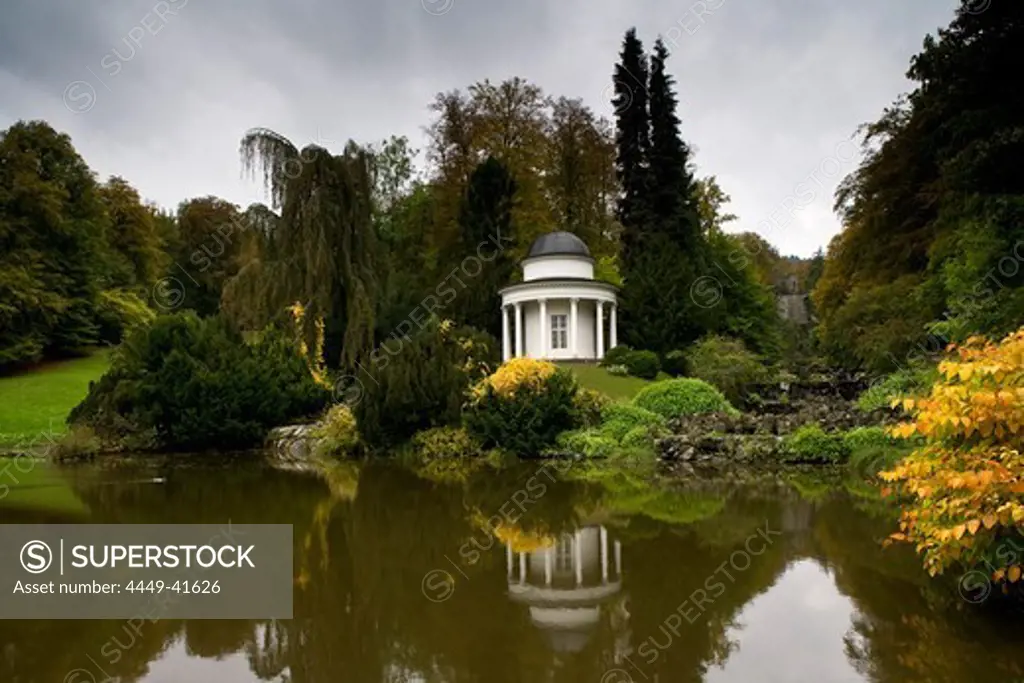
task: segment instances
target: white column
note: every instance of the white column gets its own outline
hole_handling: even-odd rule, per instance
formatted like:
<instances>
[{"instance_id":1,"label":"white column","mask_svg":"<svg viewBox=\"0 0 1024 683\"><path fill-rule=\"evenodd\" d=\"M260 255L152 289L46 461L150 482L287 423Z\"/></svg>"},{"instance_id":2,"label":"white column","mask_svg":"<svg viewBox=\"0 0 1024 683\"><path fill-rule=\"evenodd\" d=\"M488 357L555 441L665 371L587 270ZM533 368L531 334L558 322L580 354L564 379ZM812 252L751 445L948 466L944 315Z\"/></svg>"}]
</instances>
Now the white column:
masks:
<instances>
[{"instance_id":1,"label":"white column","mask_svg":"<svg viewBox=\"0 0 1024 683\"><path fill-rule=\"evenodd\" d=\"M511 355L509 326L508 315L508 307L503 305L501 309L502 329L502 357L503 361L508 361Z\"/></svg>"},{"instance_id":2,"label":"white column","mask_svg":"<svg viewBox=\"0 0 1024 683\"><path fill-rule=\"evenodd\" d=\"M578 323L578 298L571 298L569 337L571 357L578 358L578 331L577 327Z\"/></svg>"},{"instance_id":3,"label":"white column","mask_svg":"<svg viewBox=\"0 0 1024 683\"><path fill-rule=\"evenodd\" d=\"M544 559L545 581L545 585L550 586L552 582L552 570L553 548L549 546L545 553Z\"/></svg>"},{"instance_id":4,"label":"white column","mask_svg":"<svg viewBox=\"0 0 1024 683\"><path fill-rule=\"evenodd\" d=\"M597 338L597 359L599 360L604 357L604 332L603 309L603 302L599 300L596 303L596 316Z\"/></svg>"},{"instance_id":5,"label":"white column","mask_svg":"<svg viewBox=\"0 0 1024 683\"><path fill-rule=\"evenodd\" d=\"M523 323L522 306L521 302L514 303L515 317L514 323L515 331L515 346L514 353L515 357L520 357L524 355L524 336Z\"/></svg>"},{"instance_id":6,"label":"white column","mask_svg":"<svg viewBox=\"0 0 1024 683\"><path fill-rule=\"evenodd\" d=\"M614 545L615 559L616 575L617 580L621 580L622 571L621 564L621 541L616 540Z\"/></svg>"},{"instance_id":7,"label":"white column","mask_svg":"<svg viewBox=\"0 0 1024 683\"><path fill-rule=\"evenodd\" d=\"M608 576L608 559L607 532L604 526L600 526L600 560L602 576L602 582L607 584Z\"/></svg>"},{"instance_id":8,"label":"white column","mask_svg":"<svg viewBox=\"0 0 1024 683\"><path fill-rule=\"evenodd\" d=\"M519 553L520 571L520 584L526 584L527 564L525 553L521 552Z\"/></svg>"},{"instance_id":9,"label":"white column","mask_svg":"<svg viewBox=\"0 0 1024 683\"><path fill-rule=\"evenodd\" d=\"M513 554L511 546L506 546L507 556L507 579L510 583L512 581L513 573Z\"/></svg>"},{"instance_id":10,"label":"white column","mask_svg":"<svg viewBox=\"0 0 1024 683\"><path fill-rule=\"evenodd\" d=\"M617 303L611 303L610 322L610 348L614 348L618 345L617 336Z\"/></svg>"},{"instance_id":11,"label":"white column","mask_svg":"<svg viewBox=\"0 0 1024 683\"><path fill-rule=\"evenodd\" d=\"M576 530L574 536L574 556L576 580L576 586L582 586L583 581L582 542L582 535L580 530Z\"/></svg>"},{"instance_id":12,"label":"white column","mask_svg":"<svg viewBox=\"0 0 1024 683\"><path fill-rule=\"evenodd\" d=\"M544 358L547 356L548 342L548 333L549 324L547 318L547 312L546 299L539 299L540 331L540 343L538 355L539 358Z\"/></svg>"}]
</instances>

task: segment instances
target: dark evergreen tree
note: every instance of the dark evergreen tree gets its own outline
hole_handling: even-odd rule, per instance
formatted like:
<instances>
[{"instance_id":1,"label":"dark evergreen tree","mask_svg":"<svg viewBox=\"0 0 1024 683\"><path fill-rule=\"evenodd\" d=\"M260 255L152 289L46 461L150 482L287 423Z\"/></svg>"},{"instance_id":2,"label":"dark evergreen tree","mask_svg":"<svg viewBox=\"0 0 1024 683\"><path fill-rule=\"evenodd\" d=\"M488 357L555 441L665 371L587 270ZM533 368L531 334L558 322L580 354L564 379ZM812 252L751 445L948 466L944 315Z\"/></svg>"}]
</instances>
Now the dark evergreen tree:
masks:
<instances>
[{"instance_id":1,"label":"dark evergreen tree","mask_svg":"<svg viewBox=\"0 0 1024 683\"><path fill-rule=\"evenodd\" d=\"M617 209L617 217L622 226L620 259L624 276L634 268L633 262L641 234L647 224L648 155L650 146L650 121L648 109L648 66L642 43L637 37L635 27L626 32L620 57L620 62L616 65L613 78L617 152L616 169L621 191Z\"/></svg>"},{"instance_id":2,"label":"dark evergreen tree","mask_svg":"<svg viewBox=\"0 0 1024 683\"><path fill-rule=\"evenodd\" d=\"M687 167L688 150L680 135L672 82L665 70L667 51L659 40L649 72L641 44L632 28L625 37L620 64L616 67L617 166L623 187L618 212L622 227L621 271L623 286L621 295L623 340L634 347L666 352L682 347L697 337L702 329L702 311L694 305L689 289L698 276L702 240L693 179ZM623 81L633 73L641 73L643 88L629 87L630 81Z\"/></svg>"},{"instance_id":3,"label":"dark evergreen tree","mask_svg":"<svg viewBox=\"0 0 1024 683\"><path fill-rule=\"evenodd\" d=\"M667 48L658 38L651 60L649 98L651 141L648 160L647 202L650 206L655 231L668 235L677 246L684 250L686 256L698 264L703 250L695 182L689 166L690 152L680 133L680 120L676 114L677 99L673 89L673 78L666 71Z\"/></svg>"},{"instance_id":4,"label":"dark evergreen tree","mask_svg":"<svg viewBox=\"0 0 1024 683\"><path fill-rule=\"evenodd\" d=\"M516 192L516 183L505 166L493 157L489 157L472 172L459 215L460 239L453 263L461 263L464 258L478 259L479 263L464 271L473 282L460 292L454 304L457 319L463 323L497 336L501 335L499 289L511 281L515 268L511 247L515 245L512 221L512 207ZM472 275L478 264L481 269L479 274Z\"/></svg>"},{"instance_id":5,"label":"dark evergreen tree","mask_svg":"<svg viewBox=\"0 0 1024 683\"><path fill-rule=\"evenodd\" d=\"M664 354L688 345L707 332L723 332L737 336L762 353L777 346L777 317L767 288L758 282L754 272L726 261L733 255L727 249L739 250L739 244L715 237L714 247L709 241L718 231L711 228L732 218L718 212L727 197L712 181L703 190L690 169L690 150L681 135L673 78L667 73L668 50L660 38L656 43L642 100L647 103L646 111L638 111L625 100L626 90L617 91L617 166L623 187L618 209L624 237L620 266L623 283L620 297L622 306L621 329L624 343ZM626 35L615 81L632 69L647 69L641 46L632 28Z\"/></svg>"}]
</instances>

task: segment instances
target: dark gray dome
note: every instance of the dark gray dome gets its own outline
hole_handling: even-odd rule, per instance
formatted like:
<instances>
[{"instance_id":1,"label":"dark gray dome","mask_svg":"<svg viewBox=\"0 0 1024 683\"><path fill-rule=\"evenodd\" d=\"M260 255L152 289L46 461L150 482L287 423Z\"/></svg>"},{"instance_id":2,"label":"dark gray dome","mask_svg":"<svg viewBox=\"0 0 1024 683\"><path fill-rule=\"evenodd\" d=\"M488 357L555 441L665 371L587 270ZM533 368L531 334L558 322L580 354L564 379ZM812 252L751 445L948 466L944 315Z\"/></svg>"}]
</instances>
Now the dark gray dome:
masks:
<instances>
[{"instance_id":1,"label":"dark gray dome","mask_svg":"<svg viewBox=\"0 0 1024 683\"><path fill-rule=\"evenodd\" d=\"M572 233L564 231L557 231L542 235L535 240L531 246L527 258L550 255L575 255L591 257L588 247L582 240Z\"/></svg>"}]
</instances>

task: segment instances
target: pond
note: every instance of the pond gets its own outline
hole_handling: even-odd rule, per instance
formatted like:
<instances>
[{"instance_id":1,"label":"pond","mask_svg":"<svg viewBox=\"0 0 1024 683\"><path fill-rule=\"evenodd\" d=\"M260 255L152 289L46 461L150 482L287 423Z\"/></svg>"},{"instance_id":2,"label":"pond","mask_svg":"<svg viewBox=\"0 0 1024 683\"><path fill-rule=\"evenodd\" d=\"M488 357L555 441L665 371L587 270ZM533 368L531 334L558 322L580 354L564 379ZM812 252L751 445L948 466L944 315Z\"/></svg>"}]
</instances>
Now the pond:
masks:
<instances>
[{"instance_id":1,"label":"pond","mask_svg":"<svg viewBox=\"0 0 1024 683\"><path fill-rule=\"evenodd\" d=\"M241 465L154 470L150 467L71 470L64 491L32 506L27 498L0 506L0 521L15 522L176 523L289 523L294 524L295 618L284 621L161 621L145 624L136 635L121 621L0 621L0 681L11 683L90 683L107 680L153 683L205 683L379 681L585 681L593 683L700 681L718 683L993 682L1024 680L1024 651L1018 615L978 608L985 587L928 579L908 548L881 548L880 541L892 527L893 512L864 486L818 481L802 474L656 484L639 474L527 463L507 469L424 473L386 464L340 465L326 478Z\"/></svg>"}]
</instances>

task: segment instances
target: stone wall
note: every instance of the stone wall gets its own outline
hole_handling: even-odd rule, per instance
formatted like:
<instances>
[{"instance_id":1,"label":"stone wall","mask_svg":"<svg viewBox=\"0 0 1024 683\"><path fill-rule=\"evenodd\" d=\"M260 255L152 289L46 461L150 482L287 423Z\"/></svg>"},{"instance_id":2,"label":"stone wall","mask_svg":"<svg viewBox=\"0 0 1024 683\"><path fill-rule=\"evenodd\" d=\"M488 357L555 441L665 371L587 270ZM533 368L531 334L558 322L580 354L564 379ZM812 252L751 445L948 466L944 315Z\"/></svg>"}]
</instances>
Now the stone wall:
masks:
<instances>
[{"instance_id":1,"label":"stone wall","mask_svg":"<svg viewBox=\"0 0 1024 683\"><path fill-rule=\"evenodd\" d=\"M846 390L833 384L818 386L812 383L784 394L787 398L774 398L765 401L754 411L735 416L719 413L679 417L669 421L671 435L657 441L658 456L664 461L714 465L718 464L775 462L780 459L783 438L803 426L817 424L827 432L845 431L858 427L883 425L895 421L894 413L884 410L867 413L860 411L852 401L844 397ZM788 398L791 394L805 398Z\"/></svg>"}]
</instances>

